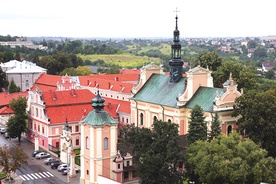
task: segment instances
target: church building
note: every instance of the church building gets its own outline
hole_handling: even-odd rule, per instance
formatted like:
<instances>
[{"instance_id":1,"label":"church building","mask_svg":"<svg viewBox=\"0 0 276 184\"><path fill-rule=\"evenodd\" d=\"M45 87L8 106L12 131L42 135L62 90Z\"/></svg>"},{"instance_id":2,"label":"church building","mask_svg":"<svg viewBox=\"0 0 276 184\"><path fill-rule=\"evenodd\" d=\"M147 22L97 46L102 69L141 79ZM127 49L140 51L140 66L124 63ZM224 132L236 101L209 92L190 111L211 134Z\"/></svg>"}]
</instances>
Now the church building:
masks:
<instances>
[{"instance_id":1,"label":"church building","mask_svg":"<svg viewBox=\"0 0 276 184\"><path fill-rule=\"evenodd\" d=\"M206 123L209 131L215 113L218 113L221 123L222 131L225 135L237 128L236 124L237 118L231 116L235 99L242 94L237 89L237 85L230 76L229 80L225 82L223 88L214 88L213 83L212 73L209 69L198 66L189 70L183 78L183 62L181 58L181 47L178 26L178 18L176 15L176 26L173 35L173 43L171 47L172 58L169 62L170 68L170 74L166 75L162 72L155 72L148 74L141 74L138 85L131 91L135 94L131 99L131 120L136 126L141 127L151 128L154 121L158 120L175 123L179 125L179 135L185 135L188 131L188 124L191 111L195 105L199 105L203 109ZM147 78L147 80L142 80L142 78ZM159 71L157 68L155 71Z\"/></svg>"}]
</instances>

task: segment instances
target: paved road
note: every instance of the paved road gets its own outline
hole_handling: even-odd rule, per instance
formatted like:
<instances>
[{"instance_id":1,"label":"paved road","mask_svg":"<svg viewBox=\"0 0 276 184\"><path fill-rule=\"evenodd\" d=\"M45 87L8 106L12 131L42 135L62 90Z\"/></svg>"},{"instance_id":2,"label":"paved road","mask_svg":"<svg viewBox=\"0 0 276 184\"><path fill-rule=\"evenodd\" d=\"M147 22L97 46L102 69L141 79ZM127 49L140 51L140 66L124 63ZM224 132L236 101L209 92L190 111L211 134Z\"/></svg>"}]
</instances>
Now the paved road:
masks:
<instances>
[{"instance_id":1,"label":"paved road","mask_svg":"<svg viewBox=\"0 0 276 184\"><path fill-rule=\"evenodd\" d=\"M13 139L9 140L5 139L1 134L0 137L0 146L4 145L5 144L9 146L16 146L21 147L24 151L29 156L28 161L28 165L17 169L16 174L20 177L24 184L61 184L68 183L68 177L65 175L60 174L62 173L55 170L51 169L49 165L45 165L44 163L44 159L37 159L31 156L33 151L34 151L34 144L30 142L23 137L21 143L18 143L18 139ZM78 184L79 182L79 175L78 173L77 178L71 178L70 181L71 184Z\"/></svg>"}]
</instances>

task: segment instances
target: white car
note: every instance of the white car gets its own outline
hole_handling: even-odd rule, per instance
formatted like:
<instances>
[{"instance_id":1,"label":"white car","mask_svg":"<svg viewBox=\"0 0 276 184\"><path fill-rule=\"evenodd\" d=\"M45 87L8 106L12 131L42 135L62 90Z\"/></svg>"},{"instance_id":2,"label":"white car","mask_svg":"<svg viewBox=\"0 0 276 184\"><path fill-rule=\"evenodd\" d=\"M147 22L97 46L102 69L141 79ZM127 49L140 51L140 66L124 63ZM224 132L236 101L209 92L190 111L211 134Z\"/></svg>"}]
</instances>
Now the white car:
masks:
<instances>
[{"instance_id":1,"label":"white car","mask_svg":"<svg viewBox=\"0 0 276 184\"><path fill-rule=\"evenodd\" d=\"M59 170L57 171L63 171L61 170L67 169L68 165L66 164L63 164L59 165L57 169Z\"/></svg>"},{"instance_id":2,"label":"white car","mask_svg":"<svg viewBox=\"0 0 276 184\"><path fill-rule=\"evenodd\" d=\"M6 132L6 129L3 127L0 128L0 133L3 134Z\"/></svg>"},{"instance_id":3,"label":"white car","mask_svg":"<svg viewBox=\"0 0 276 184\"><path fill-rule=\"evenodd\" d=\"M35 158L39 159L46 158L50 157L50 154L45 152L42 152L37 154L36 153Z\"/></svg>"}]
</instances>

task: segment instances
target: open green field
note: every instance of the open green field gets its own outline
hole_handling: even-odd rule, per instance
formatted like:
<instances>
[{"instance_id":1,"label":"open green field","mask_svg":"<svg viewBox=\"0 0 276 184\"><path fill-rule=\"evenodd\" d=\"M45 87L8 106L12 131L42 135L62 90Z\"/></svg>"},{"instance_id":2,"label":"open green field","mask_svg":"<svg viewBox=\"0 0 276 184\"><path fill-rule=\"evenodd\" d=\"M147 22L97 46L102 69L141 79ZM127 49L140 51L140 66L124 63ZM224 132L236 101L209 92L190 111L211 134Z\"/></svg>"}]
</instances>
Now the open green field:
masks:
<instances>
[{"instance_id":1,"label":"open green field","mask_svg":"<svg viewBox=\"0 0 276 184\"><path fill-rule=\"evenodd\" d=\"M119 66L122 68L134 68L142 66L148 64L148 63L153 62L156 64L160 64L160 61L162 61L158 58L151 58L147 56L137 56L129 54L123 54L105 55L99 55L95 54L93 55L78 55L83 61L88 60L93 61L91 62L98 60L103 60L105 63L118 65Z\"/></svg>"}]
</instances>

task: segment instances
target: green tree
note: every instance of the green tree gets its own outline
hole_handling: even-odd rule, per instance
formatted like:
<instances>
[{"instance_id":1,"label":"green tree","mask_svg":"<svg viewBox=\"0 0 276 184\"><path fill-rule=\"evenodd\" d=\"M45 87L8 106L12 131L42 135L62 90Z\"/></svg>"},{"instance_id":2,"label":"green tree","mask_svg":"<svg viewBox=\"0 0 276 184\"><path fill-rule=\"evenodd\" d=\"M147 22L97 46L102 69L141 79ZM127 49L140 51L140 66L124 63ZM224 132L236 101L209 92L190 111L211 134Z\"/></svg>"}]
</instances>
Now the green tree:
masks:
<instances>
[{"instance_id":1,"label":"green tree","mask_svg":"<svg viewBox=\"0 0 276 184\"><path fill-rule=\"evenodd\" d=\"M14 60L14 54L11 52L4 52L3 59L4 61L2 62L7 62L11 60Z\"/></svg>"},{"instance_id":2,"label":"green tree","mask_svg":"<svg viewBox=\"0 0 276 184\"><path fill-rule=\"evenodd\" d=\"M255 142L261 144L262 148L267 150L269 155L275 157L276 155L276 128L275 124L276 120L276 114L273 112L276 112L276 88L272 88L267 91L251 90L236 99L234 107L233 115L239 117L237 122L238 126L238 130L240 133L245 135L251 139Z\"/></svg>"},{"instance_id":3,"label":"green tree","mask_svg":"<svg viewBox=\"0 0 276 184\"><path fill-rule=\"evenodd\" d=\"M221 134L221 130L220 121L218 115L218 113L215 113L215 116L212 122L211 127L211 131L209 136L209 140L211 140L215 139Z\"/></svg>"},{"instance_id":4,"label":"green tree","mask_svg":"<svg viewBox=\"0 0 276 184\"><path fill-rule=\"evenodd\" d=\"M228 61L224 61L221 66L217 68L217 70L212 73L212 74L214 81L214 86L217 87L222 87L224 82L225 82L229 79L230 73L232 73L232 77L235 82L237 82L238 86L239 89L243 88L245 91L251 89L253 89L256 85L257 80L258 78L254 68L249 66L249 67L240 62Z\"/></svg>"},{"instance_id":5,"label":"green tree","mask_svg":"<svg viewBox=\"0 0 276 184\"><path fill-rule=\"evenodd\" d=\"M17 146L13 148L9 147L6 145L0 147L0 165L3 166L3 172L6 173L6 179L9 179L10 177L10 173L15 171L22 166L27 165L28 163L27 161L28 157L24 151L19 147L17 147Z\"/></svg>"},{"instance_id":6,"label":"green tree","mask_svg":"<svg viewBox=\"0 0 276 184\"><path fill-rule=\"evenodd\" d=\"M189 127L187 135L187 139L188 145L189 145L197 141L198 140L207 140L207 127L206 122L204 122L205 119L203 110L202 109L199 105L195 105L191 112L191 115L189 123Z\"/></svg>"},{"instance_id":7,"label":"green tree","mask_svg":"<svg viewBox=\"0 0 276 184\"><path fill-rule=\"evenodd\" d=\"M132 148L132 152L134 163L137 164L136 170L141 184L152 184L183 183L183 173L178 171L179 161L183 160L178 132L178 126L177 124L159 121L154 121L152 130L145 128L138 128L133 125L124 129L124 143L131 148Z\"/></svg>"},{"instance_id":8,"label":"green tree","mask_svg":"<svg viewBox=\"0 0 276 184\"><path fill-rule=\"evenodd\" d=\"M20 97L16 100L17 99L12 99L9 104L10 108L13 110L15 115L8 120L7 125L7 132L9 133L10 137L15 138L17 137L19 142L21 141L21 136L24 131L25 133L27 129L27 125L26 121L27 117L26 113L27 101L28 100L24 97Z\"/></svg>"},{"instance_id":9,"label":"green tree","mask_svg":"<svg viewBox=\"0 0 276 184\"><path fill-rule=\"evenodd\" d=\"M273 79L275 76L275 71L272 69L271 69L266 72L265 73L265 77L269 79Z\"/></svg>"},{"instance_id":10,"label":"green tree","mask_svg":"<svg viewBox=\"0 0 276 184\"><path fill-rule=\"evenodd\" d=\"M215 52L204 52L198 56L196 60L193 61L192 66L194 67L199 64L200 64L201 67L206 68L208 67L211 71L216 71L218 67L222 64L222 58Z\"/></svg>"},{"instance_id":11,"label":"green tree","mask_svg":"<svg viewBox=\"0 0 276 184\"><path fill-rule=\"evenodd\" d=\"M255 48L258 46L257 42L253 40L249 40L251 41L248 41L247 45L248 49Z\"/></svg>"},{"instance_id":12,"label":"green tree","mask_svg":"<svg viewBox=\"0 0 276 184\"><path fill-rule=\"evenodd\" d=\"M4 91L8 88L9 82L7 79L7 75L6 74L2 69L0 66L0 92L3 92Z\"/></svg>"},{"instance_id":13,"label":"green tree","mask_svg":"<svg viewBox=\"0 0 276 184\"><path fill-rule=\"evenodd\" d=\"M13 79L12 79L11 83L9 87L9 92L12 93L16 92L20 92L20 87L16 86L16 85Z\"/></svg>"},{"instance_id":14,"label":"green tree","mask_svg":"<svg viewBox=\"0 0 276 184\"><path fill-rule=\"evenodd\" d=\"M87 66L78 66L76 70L78 71L79 75L83 76L92 74L92 70Z\"/></svg>"},{"instance_id":15,"label":"green tree","mask_svg":"<svg viewBox=\"0 0 276 184\"><path fill-rule=\"evenodd\" d=\"M187 171L189 172L193 171L199 178L199 182L195 183L205 183L220 184L224 183L231 184L241 183L246 184L259 184L260 182L271 183L276 183L276 177L275 173L276 165L276 160L271 157L267 157L267 152L252 141L253 140L247 139L243 140L241 136L236 133L233 133L228 136L221 135L216 139L210 142L202 141L198 141L188 147L186 151L187 158L185 164Z\"/></svg>"}]
</instances>

